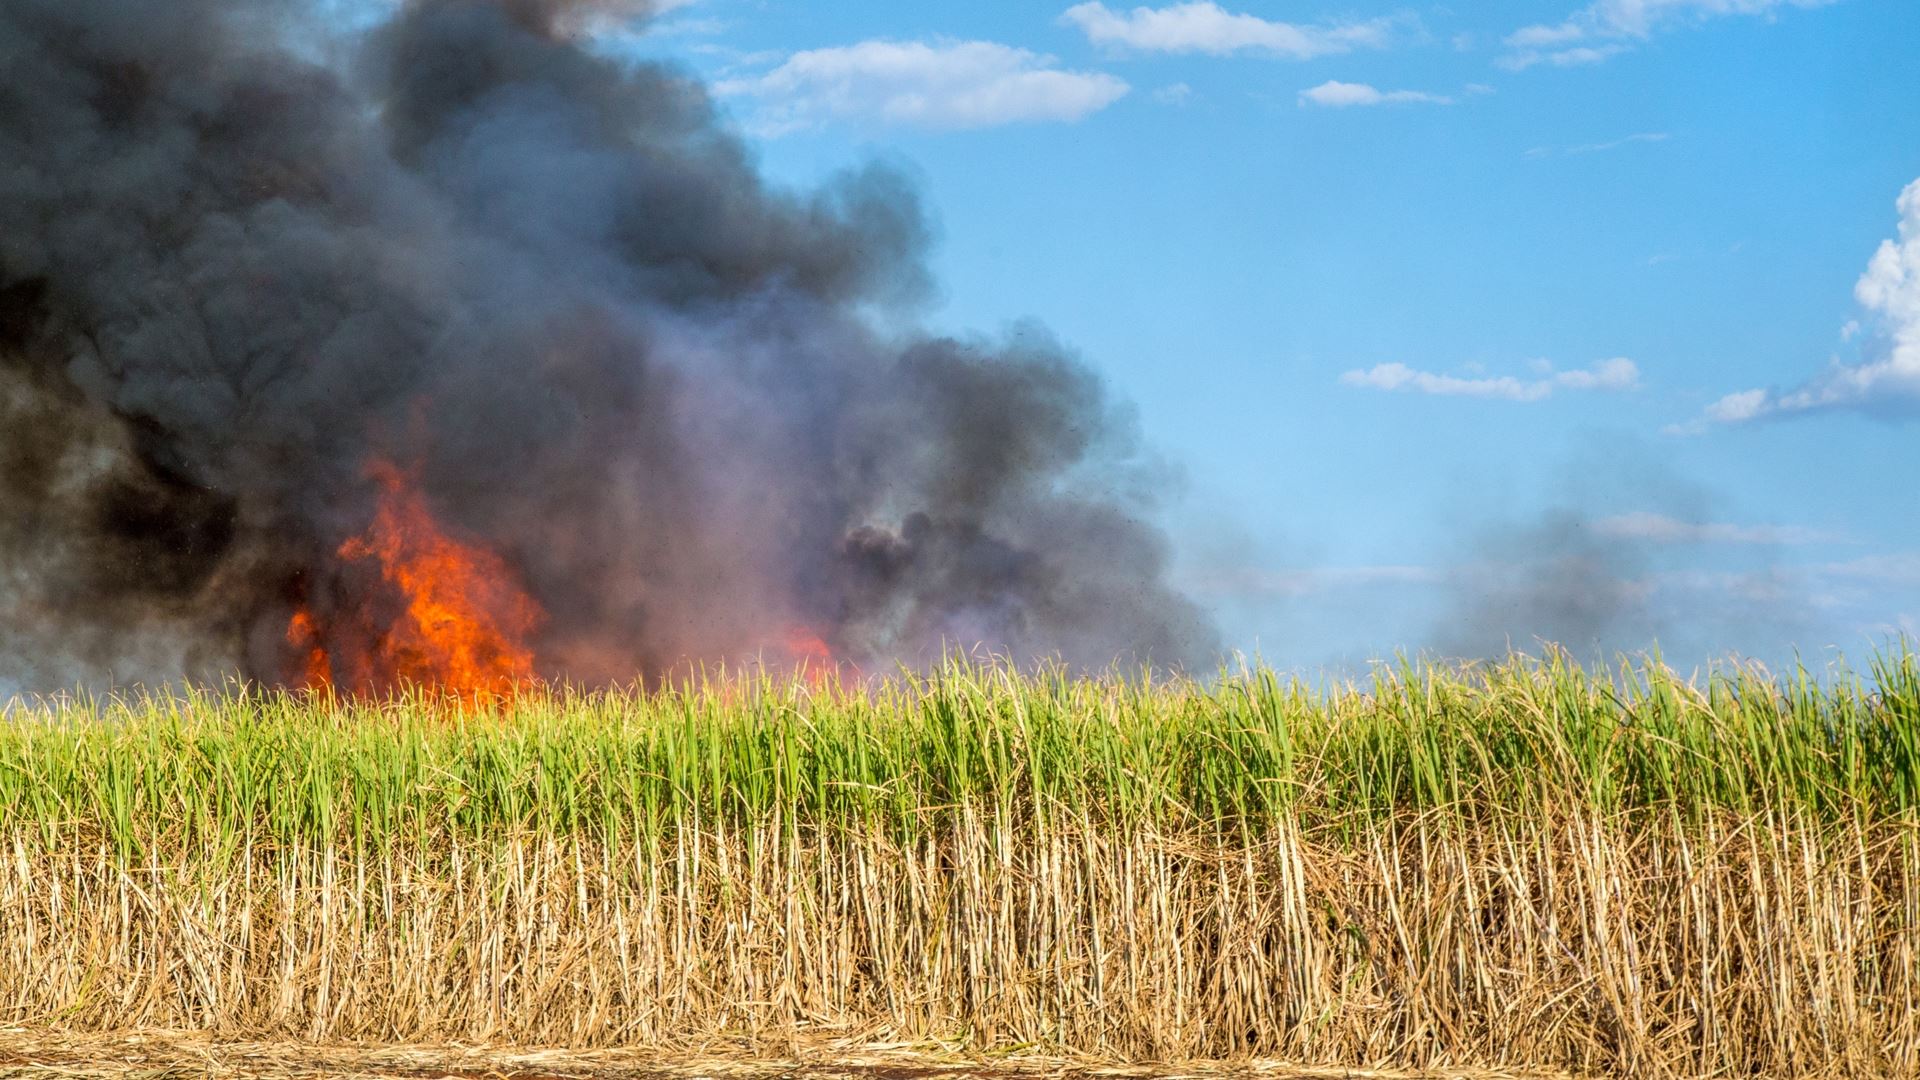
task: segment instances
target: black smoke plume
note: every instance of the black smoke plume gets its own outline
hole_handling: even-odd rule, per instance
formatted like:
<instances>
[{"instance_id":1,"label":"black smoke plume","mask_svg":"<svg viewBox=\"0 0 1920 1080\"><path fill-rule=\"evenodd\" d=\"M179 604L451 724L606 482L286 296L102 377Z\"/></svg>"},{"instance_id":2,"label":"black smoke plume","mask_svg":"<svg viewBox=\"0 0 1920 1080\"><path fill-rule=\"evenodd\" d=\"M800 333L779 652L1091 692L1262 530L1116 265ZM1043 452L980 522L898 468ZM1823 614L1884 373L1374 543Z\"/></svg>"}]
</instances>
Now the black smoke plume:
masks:
<instances>
[{"instance_id":1,"label":"black smoke plume","mask_svg":"<svg viewBox=\"0 0 1920 1080\"><path fill-rule=\"evenodd\" d=\"M548 613L534 643L543 675L583 681L623 679L755 654L800 624L855 662L918 661L949 645L983 644L1021 658L1055 654L1074 664L1203 662L1216 646L1209 620L1167 584L1168 544L1146 521L1159 472L1130 415L1070 353L1038 331L990 342L883 331L926 287L927 223L910 184L878 167L852 171L810 194L771 188L696 81L668 66L613 61L582 45L578 31L614 5L542 0L417 0L349 45L332 40L317 0L0 0L0 684L26 689L237 672L269 683L289 680L288 617L303 605L324 613L367 584L335 554L376 512L370 460L404 465L446 526L498 553Z\"/></svg>"}]
</instances>

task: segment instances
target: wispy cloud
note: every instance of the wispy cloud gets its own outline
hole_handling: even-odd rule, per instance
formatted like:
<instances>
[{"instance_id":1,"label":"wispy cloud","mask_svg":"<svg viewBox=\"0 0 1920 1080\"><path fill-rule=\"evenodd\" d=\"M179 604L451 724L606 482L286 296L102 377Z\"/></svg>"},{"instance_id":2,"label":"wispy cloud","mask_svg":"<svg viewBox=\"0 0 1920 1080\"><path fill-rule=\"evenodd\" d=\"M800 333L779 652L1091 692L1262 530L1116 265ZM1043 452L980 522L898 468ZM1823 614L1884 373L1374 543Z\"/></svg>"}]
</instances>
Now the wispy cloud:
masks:
<instances>
[{"instance_id":1,"label":"wispy cloud","mask_svg":"<svg viewBox=\"0 0 1920 1080\"><path fill-rule=\"evenodd\" d=\"M1098 2L1080 3L1064 12L1060 21L1080 29L1095 45L1145 52L1230 54L1253 53L1295 59L1346 53L1358 48L1379 48L1388 44L1400 19L1384 17L1355 22L1304 25L1261 18L1250 14L1229 12L1210 0L1200 0L1156 8L1140 6L1123 13Z\"/></svg>"},{"instance_id":2,"label":"wispy cloud","mask_svg":"<svg viewBox=\"0 0 1920 1080\"><path fill-rule=\"evenodd\" d=\"M1772 17L1787 7L1806 8L1824 6L1837 0L1597 0L1559 22L1524 26L1509 34L1503 42L1511 51L1496 62L1509 70L1520 70L1540 64L1567 66L1597 63L1631 49L1634 44L1666 29L1704 22L1717 17L1741 15Z\"/></svg>"},{"instance_id":3,"label":"wispy cloud","mask_svg":"<svg viewBox=\"0 0 1920 1080\"><path fill-rule=\"evenodd\" d=\"M1920 586L1920 552L1902 552L1898 553L1872 555L1825 565L1820 571L1830 576L1857 580L1884 586Z\"/></svg>"},{"instance_id":4,"label":"wispy cloud","mask_svg":"<svg viewBox=\"0 0 1920 1080\"><path fill-rule=\"evenodd\" d=\"M1540 158L1558 156L1575 156L1607 152L1638 144L1661 143L1672 139L1671 132L1642 132L1603 142L1573 145L1563 147L1543 146L1527 150L1525 157Z\"/></svg>"},{"instance_id":5,"label":"wispy cloud","mask_svg":"<svg viewBox=\"0 0 1920 1080\"><path fill-rule=\"evenodd\" d=\"M1554 509L1537 519L1486 522L1453 557L1415 564L1268 566L1225 563L1192 580L1193 589L1215 603L1258 602L1365 604L1372 595L1390 596L1399 605L1443 605L1424 646L1447 656L1499 656L1515 643L1552 642L1579 650L1641 649L1660 643L1669 656L1706 660L1739 648L1774 649L1788 641L1808 642L1849 621L1871 634L1915 633L1913 619L1887 613L1912 609L1912 589L1920 588L1920 551L1882 553L1840 561L1779 562L1768 548L1825 543L1832 534L1794 526L1692 522L1648 513L1595 520L1575 510ZM1688 545L1744 545L1746 550L1721 552L1708 564Z\"/></svg>"},{"instance_id":6,"label":"wispy cloud","mask_svg":"<svg viewBox=\"0 0 1920 1080\"><path fill-rule=\"evenodd\" d=\"M1632 391L1640 386L1640 373L1636 364L1628 358L1611 358L1585 368L1555 372L1549 367L1530 380L1513 376L1465 377L1421 371L1400 363L1381 364L1370 369L1349 371L1340 377L1344 385L1369 389L1526 402L1541 401L1560 391Z\"/></svg>"},{"instance_id":7,"label":"wispy cloud","mask_svg":"<svg viewBox=\"0 0 1920 1080\"><path fill-rule=\"evenodd\" d=\"M679 37L706 37L726 33L736 25L732 20L714 17L698 17L689 15L659 22L646 28L646 34L655 37L670 36Z\"/></svg>"},{"instance_id":8,"label":"wispy cloud","mask_svg":"<svg viewBox=\"0 0 1920 1080\"><path fill-rule=\"evenodd\" d=\"M1195 92L1191 86L1183 81L1157 88L1152 94L1153 100L1161 104L1178 106L1187 104L1194 98Z\"/></svg>"},{"instance_id":9,"label":"wispy cloud","mask_svg":"<svg viewBox=\"0 0 1920 1080\"><path fill-rule=\"evenodd\" d=\"M1322 84L1299 92L1298 101L1301 106L1312 105L1337 108L1419 103L1446 105L1456 104L1452 97L1421 91L1404 90L1382 91L1368 84L1350 83L1330 80Z\"/></svg>"},{"instance_id":10,"label":"wispy cloud","mask_svg":"<svg viewBox=\"0 0 1920 1080\"><path fill-rule=\"evenodd\" d=\"M1626 46L1618 44L1600 46L1582 46L1553 50L1523 49L1496 58L1495 65L1503 69L1516 72L1544 64L1556 67L1577 67L1597 64L1628 50Z\"/></svg>"},{"instance_id":11,"label":"wispy cloud","mask_svg":"<svg viewBox=\"0 0 1920 1080\"><path fill-rule=\"evenodd\" d=\"M1209 595L1241 597L1256 596L1300 597L1343 590L1384 586L1435 585L1448 579L1449 568L1412 565L1362 565L1284 569L1246 568L1204 576L1191 582L1196 591Z\"/></svg>"},{"instance_id":12,"label":"wispy cloud","mask_svg":"<svg viewBox=\"0 0 1920 1080\"><path fill-rule=\"evenodd\" d=\"M1858 347L1863 358L1851 364L1833 358L1824 372L1791 389L1754 388L1728 394L1708 406L1699 419L1667 429L1673 434L1698 434L1715 425L1735 424L1835 410L1857 410L1897 419L1920 418L1920 180L1913 181L1896 201L1901 217L1896 237L1882 242L1853 290L1863 316L1842 326L1841 339Z\"/></svg>"},{"instance_id":13,"label":"wispy cloud","mask_svg":"<svg viewBox=\"0 0 1920 1080\"><path fill-rule=\"evenodd\" d=\"M1912 613L1901 613L1890 619L1877 622L1864 628L1871 637L1890 638L1904 637L1910 639L1920 639L1920 617Z\"/></svg>"},{"instance_id":14,"label":"wispy cloud","mask_svg":"<svg viewBox=\"0 0 1920 1080\"><path fill-rule=\"evenodd\" d=\"M1018 122L1074 122L1105 108L1129 92L1129 84L1111 74L1061 69L1053 57L987 41L874 41L795 53L766 73L719 82L715 90L725 96L755 99L759 106L752 125L766 135L814 127L835 119L950 129L978 128Z\"/></svg>"},{"instance_id":15,"label":"wispy cloud","mask_svg":"<svg viewBox=\"0 0 1920 1080\"><path fill-rule=\"evenodd\" d=\"M1572 146L1563 151L1569 155L1578 155L1605 152L1636 144L1665 142L1671 138L1671 134L1666 132L1645 132L1632 134L1621 138L1604 142Z\"/></svg>"},{"instance_id":16,"label":"wispy cloud","mask_svg":"<svg viewBox=\"0 0 1920 1080\"><path fill-rule=\"evenodd\" d=\"M1727 523L1687 521L1654 512L1636 512L1600 519L1595 524L1595 531L1606 537L1664 544L1720 544L1781 546L1846 543L1847 539L1843 534L1801 526L1785 525L1743 525Z\"/></svg>"}]
</instances>

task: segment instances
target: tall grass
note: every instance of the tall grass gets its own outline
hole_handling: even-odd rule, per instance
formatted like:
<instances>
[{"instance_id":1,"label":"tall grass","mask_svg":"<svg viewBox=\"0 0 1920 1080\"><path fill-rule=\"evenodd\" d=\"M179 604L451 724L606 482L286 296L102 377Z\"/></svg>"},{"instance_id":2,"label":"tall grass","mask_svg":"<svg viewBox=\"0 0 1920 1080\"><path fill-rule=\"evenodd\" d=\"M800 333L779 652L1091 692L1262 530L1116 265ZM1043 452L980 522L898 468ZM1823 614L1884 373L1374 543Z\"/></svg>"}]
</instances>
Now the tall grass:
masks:
<instances>
[{"instance_id":1,"label":"tall grass","mask_svg":"<svg viewBox=\"0 0 1920 1080\"><path fill-rule=\"evenodd\" d=\"M955 661L933 673L856 686L732 678L655 691L530 693L490 710L416 696L378 703L244 691L22 705L0 736L0 1021L94 1028L147 1025L322 1038L684 1044L720 1038L945 1041L984 1051L1034 1047L1131 1058L1266 1057L1354 1065L1532 1064L1641 1075L1920 1071L1920 660L1901 647L1857 677L1776 679L1749 667L1686 680L1652 662L1591 673L1556 655L1465 670L1404 664L1361 686L1319 691L1259 669L1207 682L1093 679Z\"/></svg>"}]
</instances>

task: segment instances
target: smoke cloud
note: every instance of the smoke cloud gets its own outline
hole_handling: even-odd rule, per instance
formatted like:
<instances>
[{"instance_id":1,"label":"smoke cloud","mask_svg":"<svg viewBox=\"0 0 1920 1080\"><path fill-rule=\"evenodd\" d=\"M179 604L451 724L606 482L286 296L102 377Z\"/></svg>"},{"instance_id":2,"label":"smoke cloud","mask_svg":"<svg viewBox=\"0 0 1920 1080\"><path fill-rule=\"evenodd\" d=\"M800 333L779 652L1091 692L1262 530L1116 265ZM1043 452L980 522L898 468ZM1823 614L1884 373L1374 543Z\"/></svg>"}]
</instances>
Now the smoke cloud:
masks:
<instances>
[{"instance_id":1,"label":"smoke cloud","mask_svg":"<svg viewBox=\"0 0 1920 1080\"><path fill-rule=\"evenodd\" d=\"M369 570L337 555L376 515L375 461L404 469L450 532L496 552L546 612L533 645L543 675L598 682L756 654L799 625L860 664L923 660L948 645L986 645L1023 659L1052 654L1078 665L1204 663L1218 647L1207 616L1167 584L1168 543L1149 522L1166 471L1141 441L1132 415L1071 352L1034 327L995 340L938 338L879 328L927 290L928 223L909 183L883 168L853 169L812 193L770 187L696 81L668 66L615 62L582 47L579 30L618 5L557 0L440 0L402 5L337 64L314 60L315 7L292 0L0 0L0 681L26 688L237 673L272 683L290 679L289 615L349 611L378 589Z\"/></svg>"},{"instance_id":2,"label":"smoke cloud","mask_svg":"<svg viewBox=\"0 0 1920 1080\"><path fill-rule=\"evenodd\" d=\"M1488 658L1553 643L1589 660L1656 648L1675 662L1694 663L1740 654L1781 659L1785 643L1815 640L1810 612L1822 602L1815 577L1782 556L1783 547L1842 544L1845 538L1805 528L1741 525L1711 520L1719 501L1712 490L1677 472L1654 448L1614 433L1581 449L1557 470L1551 503L1537 515L1516 520L1492 513L1459 530L1456 560L1437 577L1446 606L1427 637L1433 652L1445 657ZM1705 565L1695 555L1705 546L1717 556Z\"/></svg>"}]
</instances>

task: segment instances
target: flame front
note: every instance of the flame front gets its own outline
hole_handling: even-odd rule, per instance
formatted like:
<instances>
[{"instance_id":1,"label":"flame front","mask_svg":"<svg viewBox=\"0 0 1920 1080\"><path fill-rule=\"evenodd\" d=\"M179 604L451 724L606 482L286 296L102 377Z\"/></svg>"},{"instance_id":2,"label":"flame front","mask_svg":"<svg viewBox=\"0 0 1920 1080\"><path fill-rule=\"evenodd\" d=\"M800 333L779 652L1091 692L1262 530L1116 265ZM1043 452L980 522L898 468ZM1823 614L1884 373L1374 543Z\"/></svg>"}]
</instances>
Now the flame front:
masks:
<instances>
[{"instance_id":1,"label":"flame front","mask_svg":"<svg viewBox=\"0 0 1920 1080\"><path fill-rule=\"evenodd\" d=\"M445 534L405 472L388 462L374 461L367 472L382 491L378 509L366 533L345 542L336 553L348 563L374 562L384 585L397 593L397 603L380 603L371 598L347 605L347 616L324 625L306 606L294 613L286 639L297 652L300 684L316 689L338 685L357 692L376 692L410 684L472 699L501 696L535 678L534 654L526 642L545 616L539 606L519 585L503 558L481 547L463 543Z\"/></svg>"},{"instance_id":2,"label":"flame front","mask_svg":"<svg viewBox=\"0 0 1920 1080\"><path fill-rule=\"evenodd\" d=\"M300 684L305 687L317 689L331 686L333 682L331 658L321 641L319 628L311 611L303 607L296 611L290 622L286 637L287 643L302 654L301 661L302 666Z\"/></svg>"},{"instance_id":3,"label":"flame front","mask_svg":"<svg viewBox=\"0 0 1920 1080\"><path fill-rule=\"evenodd\" d=\"M831 666L836 662L832 650L817 633L805 626L793 626L788 629L784 642L785 650L795 664L809 664L819 666Z\"/></svg>"},{"instance_id":4,"label":"flame front","mask_svg":"<svg viewBox=\"0 0 1920 1080\"><path fill-rule=\"evenodd\" d=\"M782 644L788 662L794 674L816 688L822 688L846 675L857 679L861 676L858 666L843 662L819 633L804 625L793 625L787 629Z\"/></svg>"}]
</instances>

